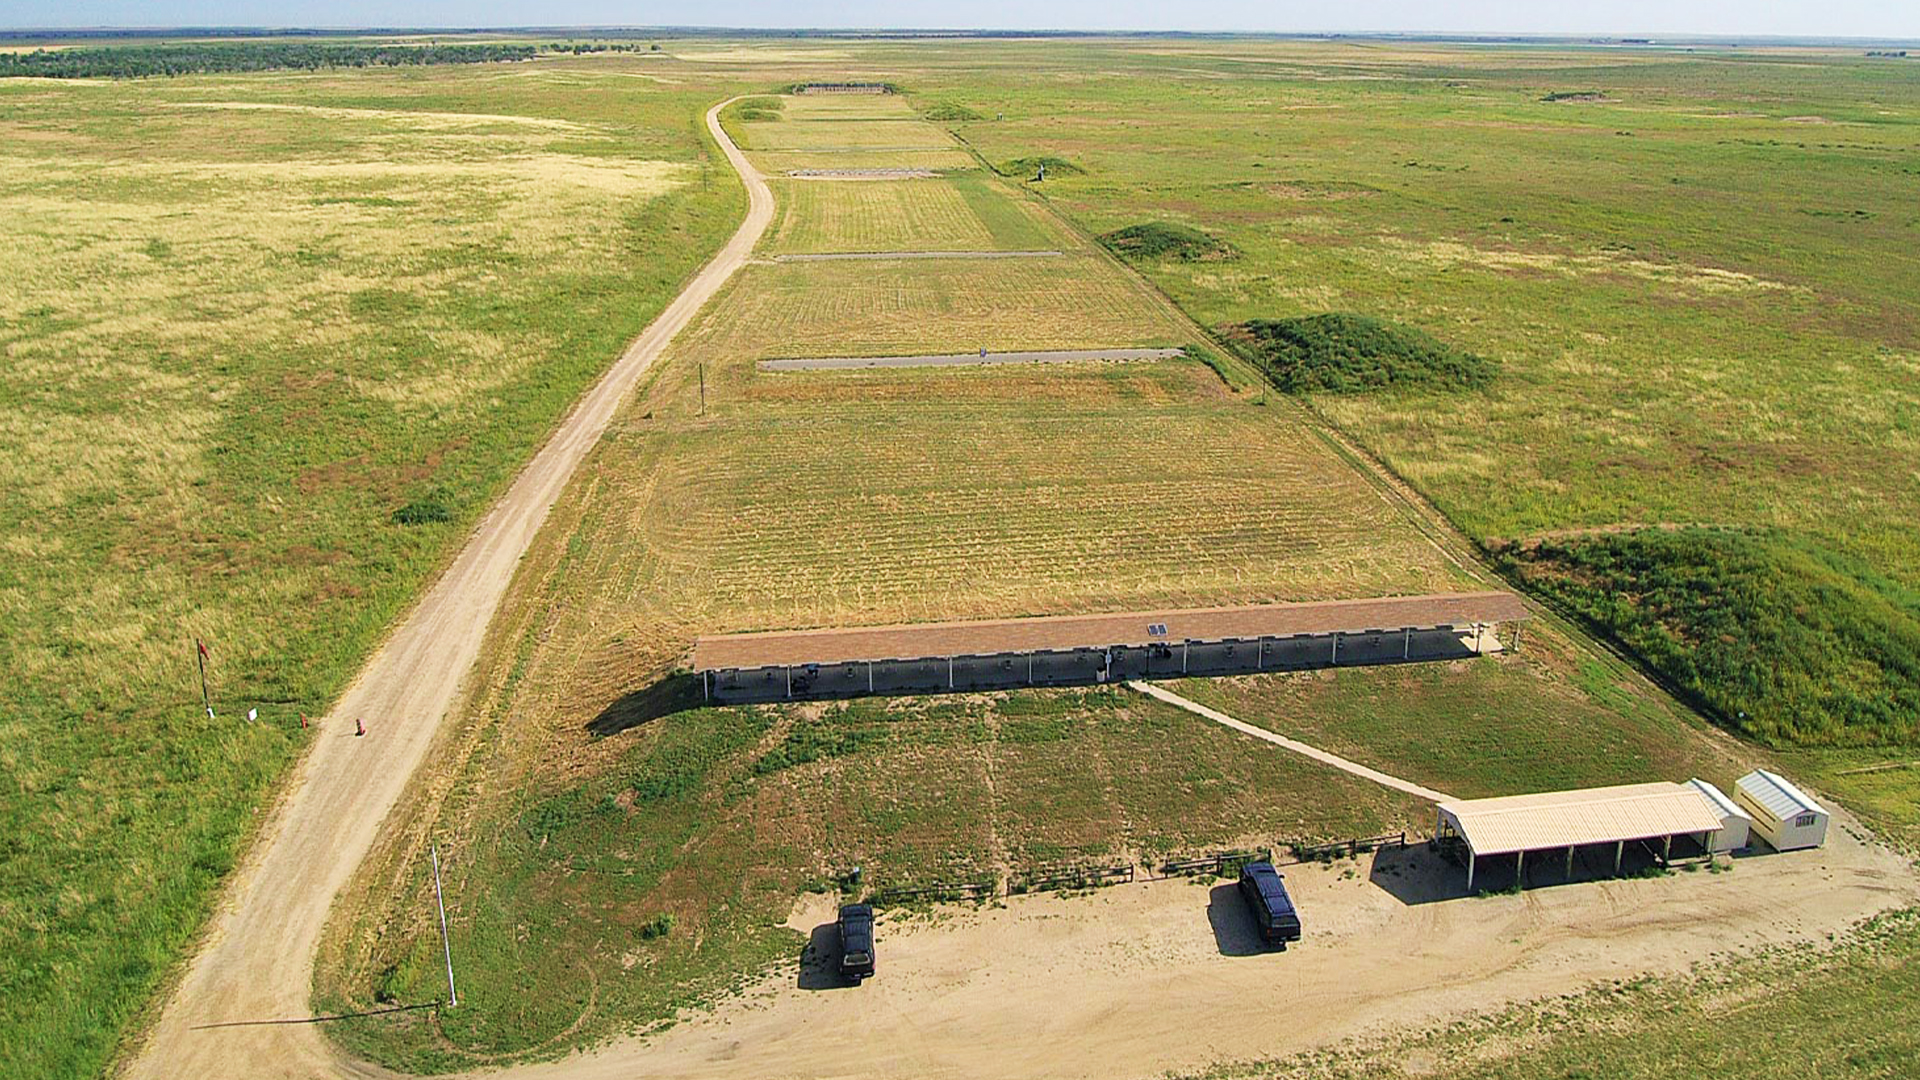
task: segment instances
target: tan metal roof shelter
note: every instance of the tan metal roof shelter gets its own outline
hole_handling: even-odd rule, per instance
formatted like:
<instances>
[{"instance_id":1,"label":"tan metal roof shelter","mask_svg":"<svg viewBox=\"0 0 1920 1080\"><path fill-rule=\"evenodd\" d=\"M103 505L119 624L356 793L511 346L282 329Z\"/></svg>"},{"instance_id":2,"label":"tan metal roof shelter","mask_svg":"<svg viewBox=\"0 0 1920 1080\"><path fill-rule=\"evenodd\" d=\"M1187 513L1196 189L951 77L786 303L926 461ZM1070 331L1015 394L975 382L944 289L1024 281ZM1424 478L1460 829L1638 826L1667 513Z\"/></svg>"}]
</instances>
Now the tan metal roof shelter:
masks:
<instances>
[{"instance_id":1,"label":"tan metal roof shelter","mask_svg":"<svg viewBox=\"0 0 1920 1080\"><path fill-rule=\"evenodd\" d=\"M1526 853L1566 848L1570 868L1575 848L1608 842L1616 845L1615 872L1626 843L1661 840L1664 859L1674 836L1710 835L1723 825L1712 803L1694 787L1685 784L1658 782L1449 802L1438 805L1438 835L1463 842L1468 852L1468 887L1471 891L1475 864L1481 856L1514 854L1523 870Z\"/></svg>"},{"instance_id":2,"label":"tan metal roof shelter","mask_svg":"<svg viewBox=\"0 0 1920 1080\"><path fill-rule=\"evenodd\" d=\"M1495 591L1352 600L1169 610L1100 615L1048 617L709 636L697 640L692 661L695 671L924 659L1037 651L1134 647L1186 641L1216 641L1367 632L1445 626L1465 627L1522 621L1530 617L1525 605L1511 593Z\"/></svg>"}]
</instances>

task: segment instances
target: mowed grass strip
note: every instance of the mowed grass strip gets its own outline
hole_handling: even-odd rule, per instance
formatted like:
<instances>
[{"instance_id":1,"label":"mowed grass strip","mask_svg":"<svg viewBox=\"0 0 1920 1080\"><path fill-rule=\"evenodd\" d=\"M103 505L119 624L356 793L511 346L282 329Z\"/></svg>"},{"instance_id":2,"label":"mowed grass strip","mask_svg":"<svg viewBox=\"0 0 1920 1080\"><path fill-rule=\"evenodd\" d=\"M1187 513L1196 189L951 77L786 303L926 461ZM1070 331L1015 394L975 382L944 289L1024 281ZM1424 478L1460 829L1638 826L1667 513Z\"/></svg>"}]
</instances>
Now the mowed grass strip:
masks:
<instances>
[{"instance_id":1,"label":"mowed grass strip","mask_svg":"<svg viewBox=\"0 0 1920 1080\"><path fill-rule=\"evenodd\" d=\"M828 123L784 119L780 121L751 121L738 124L734 129L743 148L758 151L807 150L917 149L946 149L959 147L950 134L935 125L913 120L850 120Z\"/></svg>"},{"instance_id":2,"label":"mowed grass strip","mask_svg":"<svg viewBox=\"0 0 1920 1080\"><path fill-rule=\"evenodd\" d=\"M755 167L768 176L781 176L793 170L842 170L921 169L937 171L956 171L977 168L978 162L963 150L934 147L924 149L800 149L749 151L748 156Z\"/></svg>"},{"instance_id":3,"label":"mowed grass strip","mask_svg":"<svg viewBox=\"0 0 1920 1080\"><path fill-rule=\"evenodd\" d=\"M862 252L945 250L991 250L996 239L953 183L941 180L849 181L809 180L775 181L780 216L763 242L764 250L777 253Z\"/></svg>"},{"instance_id":4,"label":"mowed grass strip","mask_svg":"<svg viewBox=\"0 0 1920 1080\"><path fill-rule=\"evenodd\" d=\"M863 260L749 265L734 280L724 298L701 316L699 350L729 369L746 374L757 360L777 357L904 355L992 350L1178 345L1187 333L1152 304L1140 284L1098 257L1077 255L1042 259Z\"/></svg>"}]
</instances>

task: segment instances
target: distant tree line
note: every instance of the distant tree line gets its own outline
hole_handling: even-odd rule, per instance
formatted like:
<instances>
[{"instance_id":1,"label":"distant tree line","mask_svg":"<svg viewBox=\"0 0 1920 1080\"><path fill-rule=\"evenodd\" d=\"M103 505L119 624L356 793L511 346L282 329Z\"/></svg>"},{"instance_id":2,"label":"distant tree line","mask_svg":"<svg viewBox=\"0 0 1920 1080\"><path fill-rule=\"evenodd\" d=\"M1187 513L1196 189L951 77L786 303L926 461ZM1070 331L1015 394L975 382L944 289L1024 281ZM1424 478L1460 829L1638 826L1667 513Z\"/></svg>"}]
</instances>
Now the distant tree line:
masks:
<instances>
[{"instance_id":1,"label":"distant tree line","mask_svg":"<svg viewBox=\"0 0 1920 1080\"><path fill-rule=\"evenodd\" d=\"M522 61L533 58L539 52L533 45L459 44L412 46L369 44L324 44L266 41L241 43L184 43L0 53L0 77L35 76L53 78L107 77L126 78L291 69L387 67Z\"/></svg>"}]
</instances>

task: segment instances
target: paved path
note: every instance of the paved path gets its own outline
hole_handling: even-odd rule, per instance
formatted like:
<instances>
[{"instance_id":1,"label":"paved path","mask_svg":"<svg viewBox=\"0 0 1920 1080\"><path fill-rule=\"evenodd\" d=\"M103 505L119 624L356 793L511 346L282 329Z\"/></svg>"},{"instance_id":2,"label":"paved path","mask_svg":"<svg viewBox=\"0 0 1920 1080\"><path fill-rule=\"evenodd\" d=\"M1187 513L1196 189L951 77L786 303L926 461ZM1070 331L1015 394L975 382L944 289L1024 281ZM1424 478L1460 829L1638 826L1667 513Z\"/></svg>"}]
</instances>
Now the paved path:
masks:
<instances>
[{"instance_id":1,"label":"paved path","mask_svg":"<svg viewBox=\"0 0 1920 1080\"><path fill-rule=\"evenodd\" d=\"M1007 259L1061 256L1063 251L1048 249L1042 250L940 251L847 252L790 254L774 256L773 261L777 263L861 260L933 259Z\"/></svg>"},{"instance_id":2,"label":"paved path","mask_svg":"<svg viewBox=\"0 0 1920 1080\"><path fill-rule=\"evenodd\" d=\"M838 370L842 369L955 366L999 364L1158 360L1182 355L1181 349L1151 348L1118 348L1045 351L1020 351L903 356L806 358L763 360L757 365L762 371Z\"/></svg>"},{"instance_id":3,"label":"paved path","mask_svg":"<svg viewBox=\"0 0 1920 1080\"><path fill-rule=\"evenodd\" d=\"M729 242L625 352L570 413L477 528L450 567L397 626L328 715L240 869L225 887L206 939L126 1072L137 1078L247 1078L384 1075L381 1069L342 1058L308 1018L313 964L322 928L338 892L366 855L476 661L485 633L521 559L568 481L648 367L750 254L772 217L773 202L764 180L720 129L717 105L706 114L708 128L748 187L748 216ZM353 736L354 719L365 718L367 737Z\"/></svg>"},{"instance_id":4,"label":"paved path","mask_svg":"<svg viewBox=\"0 0 1920 1080\"><path fill-rule=\"evenodd\" d=\"M1155 685L1137 680L1125 684L1130 688L1243 733L1279 746L1362 778L1436 803L1454 801L1454 797L1386 774L1333 754L1241 721Z\"/></svg>"}]
</instances>

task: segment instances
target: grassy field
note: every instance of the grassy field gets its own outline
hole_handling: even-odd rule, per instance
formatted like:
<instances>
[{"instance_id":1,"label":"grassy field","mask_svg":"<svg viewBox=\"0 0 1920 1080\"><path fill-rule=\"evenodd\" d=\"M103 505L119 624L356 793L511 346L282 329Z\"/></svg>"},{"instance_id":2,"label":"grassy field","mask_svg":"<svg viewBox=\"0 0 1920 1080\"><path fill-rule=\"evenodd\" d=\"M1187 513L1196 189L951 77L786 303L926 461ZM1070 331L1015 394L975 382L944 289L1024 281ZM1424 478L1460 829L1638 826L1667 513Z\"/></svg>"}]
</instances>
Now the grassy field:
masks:
<instances>
[{"instance_id":1,"label":"grassy field","mask_svg":"<svg viewBox=\"0 0 1920 1080\"><path fill-rule=\"evenodd\" d=\"M1201 229L1233 248L1233 258L1140 258L1134 264L1205 326L1343 312L1393 320L1492 361L1497 372L1484 389L1438 394L1415 389L1311 395L1310 402L1488 548L1580 543L1583 535L1689 523L1742 532L1761 594L1802 593L1811 633L1787 609L1730 594L1728 576L1648 573L1748 627L1728 652L1752 651L1752 664L1691 647L1643 652L1648 664L1729 725L1811 744L1879 742L1880 754L1810 751L1801 758L1818 784L1834 769L1913 758L1916 736L1884 715L1920 687L1904 655L1920 628L1911 600L1920 572L1910 525L1920 504L1920 294L1911 185L1920 168L1920 67L1819 50L1689 55L1541 48L1490 50L1305 42L1151 43L1052 52L1051 65L1076 77L1040 81L1010 76L1028 56L1014 46L915 74L916 90L988 118L944 123L989 161L1051 155L1083 169L1032 186L1093 234L1156 223ZM1845 787L1911 821L1898 769L1848 778ZM1634 647L1689 634L1685 619L1652 630L1604 618L1596 624ZM1853 581L1811 588L1789 568L1806 564L1860 568ZM1776 682L1746 674L1799 666L1808 642L1826 658ZM1880 614L1861 624L1856 600Z\"/></svg>"},{"instance_id":2,"label":"grassy field","mask_svg":"<svg viewBox=\"0 0 1920 1080\"><path fill-rule=\"evenodd\" d=\"M1522 650L1497 661L1186 681L1180 692L1243 720L1459 798L1478 798L1557 789L1701 777L1727 789L1753 765L1751 757L1733 753L1731 745L1703 740L1667 697L1623 676L1617 664L1587 656L1551 623L1533 623L1525 631Z\"/></svg>"},{"instance_id":3,"label":"grassy field","mask_svg":"<svg viewBox=\"0 0 1920 1080\"><path fill-rule=\"evenodd\" d=\"M762 244L771 253L860 252L951 250L978 251L1056 249L1064 242L1057 228L1039 219L1026 202L1007 198L987 177L973 171L936 179L885 181L805 179L773 182L780 216Z\"/></svg>"},{"instance_id":4,"label":"grassy field","mask_svg":"<svg viewBox=\"0 0 1920 1080\"><path fill-rule=\"evenodd\" d=\"M1769 525L1803 531L1909 581L1920 580L1920 559L1904 537L1915 501L1920 401L1911 387L1920 340L1912 185L1920 143L1920 67L1830 56L1757 56L1749 62L1537 50L1428 56L1350 45L1269 44L1224 62L1215 46L1130 51L1137 72L1029 87L955 83L950 96L1003 120L949 124L991 159L1050 152L1088 168L1042 185L1049 198L1096 232L1158 219L1207 228L1243 253L1231 262L1148 261L1140 267L1206 325L1341 309L1390 317L1502 362L1504 377L1489 391L1428 410L1419 396L1324 398L1316 404L1441 503L1472 535L1491 541L1571 528L1674 521ZM1548 90L1597 86L1607 101L1541 102Z\"/></svg>"},{"instance_id":5,"label":"grassy field","mask_svg":"<svg viewBox=\"0 0 1920 1080\"><path fill-rule=\"evenodd\" d=\"M473 695L440 755L458 766L420 783L337 917L321 963L316 1002L328 1011L430 999L439 985L420 852L430 833L449 855L454 946L471 974L459 1014L364 1018L331 1029L348 1047L399 1068L426 1070L543 1056L664 1021L799 950L799 936L780 926L798 894L860 864L870 886L1005 877L1051 863L1223 846L1251 839L1343 836L1425 823L1420 804L1136 697L1070 692L743 709L693 709L683 686L662 682L699 632L1445 590L1470 580L1288 409L1231 388L1195 359L1108 365L768 374L754 366L764 356L1188 342L1162 304L1082 237L1061 229L1062 259L787 263L747 267L690 330L585 465L516 583ZM1550 633L1522 657L1417 673L1372 671L1218 684L1217 694L1276 695L1325 735L1399 766L1393 743L1432 742L1415 769L1466 790L1515 789L1575 730L1591 743L1568 774L1631 779L1730 770L1666 702ZM978 173L982 194L1024 213L1020 194ZM1490 765L1474 761L1474 738L1516 741ZM845 183L817 208L838 213L863 184ZM786 229L817 227L798 206L781 210Z\"/></svg>"},{"instance_id":6,"label":"grassy field","mask_svg":"<svg viewBox=\"0 0 1920 1080\"><path fill-rule=\"evenodd\" d=\"M0 1073L22 1077L93 1075L193 935L280 772L306 742L297 717L320 715L377 638L560 413L732 228L743 200L731 177L719 180L695 125L713 90L673 89L558 62L534 67L247 75L74 85L10 80L0 91L0 515L0 832ZM216 721L201 714L194 638L207 641Z\"/></svg>"},{"instance_id":7,"label":"grassy field","mask_svg":"<svg viewBox=\"0 0 1920 1080\"><path fill-rule=\"evenodd\" d=\"M859 861L878 883L1005 874L1048 862L1425 824L1415 805L1144 701L1073 692L779 709L697 710L658 683L702 631L1429 591L1469 580L1283 403L1232 388L1202 362L767 375L753 362L775 356L1194 343L1169 306L1084 237L1154 223L1196 227L1221 243L1197 259L1132 254L1137 269L1204 327L1339 311L1392 320L1492 363L1484 388L1318 395L1306 399L1489 547L1678 521L1773 532L1912 591L1920 575L1910 537L1920 473L1914 207L1920 68L1828 52L1671 53L1334 42L675 43L673 58L589 57L492 69L236 76L115 85L0 85L0 343L3 676L0 1072L91 1075L200 921L263 796L302 743L294 716L317 713L554 417L738 219L742 198L700 141L698 111L722 96L860 69L912 86L915 96L790 98L774 120L734 122L782 203L766 254L931 246L1062 247L1060 259L755 264L736 277L590 456L513 588L470 699L349 897L319 970L315 1002L331 1009L437 997L425 838L441 839L472 1008L337 1026L347 1047L410 1070L542 1057L664 1019L799 950L780 924L796 894ZM1745 754L1550 627L1517 656L1457 666L1189 683L1222 708L1460 796L1693 774L1726 780ZM1822 956L1781 957L1491 1019L1383 1054L1246 1068L1515 1074L1674 1075L1701 1061L1760 1072L1811 1059L1838 1075L1897 1075L1916 950L1910 925L1890 922ZM1788 748L1780 760L1896 837L1920 843L1919 751L1897 739L1878 746ZM1782 980L1802 977L1784 1034L1707 1042L1707 1032ZM938 181L781 181L799 169L939 169ZM190 639L210 641L219 722L199 718Z\"/></svg>"}]
</instances>

